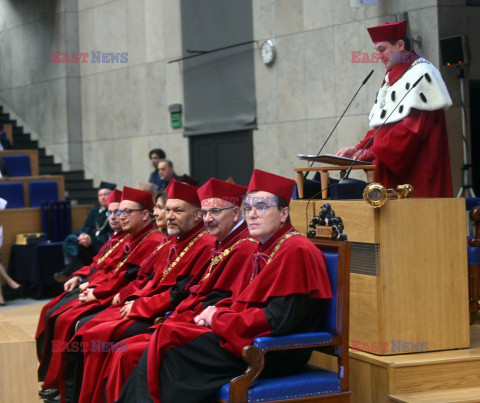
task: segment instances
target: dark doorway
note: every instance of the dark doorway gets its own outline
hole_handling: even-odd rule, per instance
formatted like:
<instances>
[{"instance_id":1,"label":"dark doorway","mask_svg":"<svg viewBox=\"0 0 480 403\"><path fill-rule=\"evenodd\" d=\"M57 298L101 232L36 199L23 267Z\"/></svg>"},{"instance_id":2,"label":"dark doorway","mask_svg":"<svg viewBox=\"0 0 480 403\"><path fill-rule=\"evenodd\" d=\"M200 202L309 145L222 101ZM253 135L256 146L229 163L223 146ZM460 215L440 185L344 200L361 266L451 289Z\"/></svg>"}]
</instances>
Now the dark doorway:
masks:
<instances>
[{"instance_id":1,"label":"dark doorway","mask_svg":"<svg viewBox=\"0 0 480 403\"><path fill-rule=\"evenodd\" d=\"M479 197L480 193L480 80L470 80L470 112L471 134L470 160L472 165L472 184L476 196Z\"/></svg>"},{"instance_id":2,"label":"dark doorway","mask_svg":"<svg viewBox=\"0 0 480 403\"><path fill-rule=\"evenodd\" d=\"M224 180L230 177L238 184L247 186L253 171L253 155L252 134L251 130L203 135L199 135L190 137L190 164L192 176L198 180L201 185L213 177Z\"/></svg>"}]
</instances>

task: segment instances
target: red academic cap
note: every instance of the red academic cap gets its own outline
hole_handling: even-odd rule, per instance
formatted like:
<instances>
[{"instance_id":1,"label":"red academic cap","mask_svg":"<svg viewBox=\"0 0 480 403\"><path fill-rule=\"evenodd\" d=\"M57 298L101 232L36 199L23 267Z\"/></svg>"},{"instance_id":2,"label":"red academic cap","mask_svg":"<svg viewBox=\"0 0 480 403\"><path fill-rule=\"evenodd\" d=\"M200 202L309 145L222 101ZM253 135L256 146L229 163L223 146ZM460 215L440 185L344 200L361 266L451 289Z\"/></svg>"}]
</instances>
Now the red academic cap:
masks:
<instances>
[{"instance_id":1,"label":"red academic cap","mask_svg":"<svg viewBox=\"0 0 480 403\"><path fill-rule=\"evenodd\" d=\"M164 191L168 194L168 199L179 199L187 202L191 204L196 206L200 206L200 202L198 198L197 192L197 188L188 184L172 179L169 184Z\"/></svg>"},{"instance_id":2,"label":"red academic cap","mask_svg":"<svg viewBox=\"0 0 480 403\"><path fill-rule=\"evenodd\" d=\"M213 178L212 178L203 185L203 186L198 189L197 192L200 201L211 198L217 198L234 203L238 206L241 206L242 202L242 197L247 193L247 188L243 186L227 182Z\"/></svg>"},{"instance_id":3,"label":"red academic cap","mask_svg":"<svg viewBox=\"0 0 480 403\"><path fill-rule=\"evenodd\" d=\"M137 202L149 210L152 210L154 206L152 195L152 193L148 191L136 189L124 186L123 190L122 195L121 201L126 200Z\"/></svg>"},{"instance_id":4,"label":"red academic cap","mask_svg":"<svg viewBox=\"0 0 480 403\"><path fill-rule=\"evenodd\" d=\"M249 193L253 191L266 191L281 197L283 198L289 203L292 195L295 182L294 180L270 173L256 169L255 169L251 178L247 192Z\"/></svg>"},{"instance_id":5,"label":"red academic cap","mask_svg":"<svg viewBox=\"0 0 480 403\"><path fill-rule=\"evenodd\" d=\"M407 31L407 20L404 20L396 22L388 23L368 28L367 29L373 42L375 43L378 42L391 41L399 39L406 37Z\"/></svg>"},{"instance_id":6,"label":"red academic cap","mask_svg":"<svg viewBox=\"0 0 480 403\"><path fill-rule=\"evenodd\" d=\"M118 203L121 201L122 197L122 192L117 189L114 189L107 199L107 205L109 205L111 203Z\"/></svg>"}]
</instances>

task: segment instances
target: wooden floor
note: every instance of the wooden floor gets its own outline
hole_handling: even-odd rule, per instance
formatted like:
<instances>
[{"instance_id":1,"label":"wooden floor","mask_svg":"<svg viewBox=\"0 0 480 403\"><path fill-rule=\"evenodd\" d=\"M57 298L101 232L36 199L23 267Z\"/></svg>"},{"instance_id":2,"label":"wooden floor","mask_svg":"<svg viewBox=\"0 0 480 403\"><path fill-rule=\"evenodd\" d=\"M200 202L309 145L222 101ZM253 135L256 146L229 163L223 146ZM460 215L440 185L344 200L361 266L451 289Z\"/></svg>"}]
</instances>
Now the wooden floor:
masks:
<instances>
[{"instance_id":1,"label":"wooden floor","mask_svg":"<svg viewBox=\"0 0 480 403\"><path fill-rule=\"evenodd\" d=\"M351 376L352 402L373 403L386 401L435 403L444 402L480 402L480 317L477 323L471 326L471 348L467 349L398 355L394 356L378 356L362 352L351 351ZM24 306L0 309L0 321L8 321L14 323L33 340L35 333L39 314L43 304L35 304Z\"/></svg>"}]
</instances>

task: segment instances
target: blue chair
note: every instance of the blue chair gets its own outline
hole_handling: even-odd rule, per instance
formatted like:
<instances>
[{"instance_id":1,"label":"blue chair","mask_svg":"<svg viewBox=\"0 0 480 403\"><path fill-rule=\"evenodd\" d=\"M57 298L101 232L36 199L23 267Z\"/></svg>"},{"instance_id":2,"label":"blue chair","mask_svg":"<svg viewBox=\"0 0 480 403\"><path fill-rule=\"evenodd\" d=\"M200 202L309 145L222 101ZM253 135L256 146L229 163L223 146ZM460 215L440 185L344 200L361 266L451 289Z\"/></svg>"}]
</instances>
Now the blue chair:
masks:
<instances>
[{"instance_id":1,"label":"blue chair","mask_svg":"<svg viewBox=\"0 0 480 403\"><path fill-rule=\"evenodd\" d=\"M476 225L476 232L475 236L468 237L467 251L468 261L469 289L469 300L470 324L474 323L476 315L479 309L480 291L480 224L479 226L480 218L480 205L471 209L470 214L470 218Z\"/></svg>"},{"instance_id":2,"label":"blue chair","mask_svg":"<svg viewBox=\"0 0 480 403\"><path fill-rule=\"evenodd\" d=\"M218 400L222 402L260 402L283 401L295 402L319 400L327 400L331 402L350 402L348 357L349 293L350 244L346 242L313 239L312 241L321 249L325 256L328 273L332 288L333 298L328 302L326 319L323 327L326 331L311 333L305 333L274 337L261 337L254 339L253 344L243 348L242 357L249 365L244 374L233 379L227 384L222 387L217 396ZM303 373L277 378L261 378L266 352L274 350L290 350L300 348L313 348L318 351L337 357L338 365L338 371L333 371L310 365Z\"/></svg>"},{"instance_id":3,"label":"blue chair","mask_svg":"<svg viewBox=\"0 0 480 403\"><path fill-rule=\"evenodd\" d=\"M30 181L29 185L30 207L40 207L43 202L47 201L51 202L58 201L58 186L56 181Z\"/></svg>"},{"instance_id":4,"label":"blue chair","mask_svg":"<svg viewBox=\"0 0 480 403\"><path fill-rule=\"evenodd\" d=\"M8 209L13 208L25 208L25 201L24 197L23 184L20 182L6 182L4 183L0 183L0 197L8 201L6 208Z\"/></svg>"},{"instance_id":5,"label":"blue chair","mask_svg":"<svg viewBox=\"0 0 480 403\"><path fill-rule=\"evenodd\" d=\"M31 169L30 159L29 155L4 155L2 158L9 172L11 177L18 176L32 176Z\"/></svg>"}]
</instances>

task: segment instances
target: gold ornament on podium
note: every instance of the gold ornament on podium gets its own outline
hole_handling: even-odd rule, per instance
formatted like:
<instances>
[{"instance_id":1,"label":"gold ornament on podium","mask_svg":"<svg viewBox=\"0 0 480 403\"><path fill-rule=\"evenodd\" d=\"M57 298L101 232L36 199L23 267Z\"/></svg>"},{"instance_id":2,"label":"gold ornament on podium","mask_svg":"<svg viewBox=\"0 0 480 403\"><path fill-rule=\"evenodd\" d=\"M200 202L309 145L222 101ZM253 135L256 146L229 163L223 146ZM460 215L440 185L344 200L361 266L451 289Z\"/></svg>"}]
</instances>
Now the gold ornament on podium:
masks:
<instances>
[{"instance_id":1,"label":"gold ornament on podium","mask_svg":"<svg viewBox=\"0 0 480 403\"><path fill-rule=\"evenodd\" d=\"M411 197L414 189L410 184L399 185L396 189L387 189L382 185L378 183L371 183L366 186L363 193L363 197L366 202L375 208L381 207L385 203L387 199L390 200Z\"/></svg>"}]
</instances>

